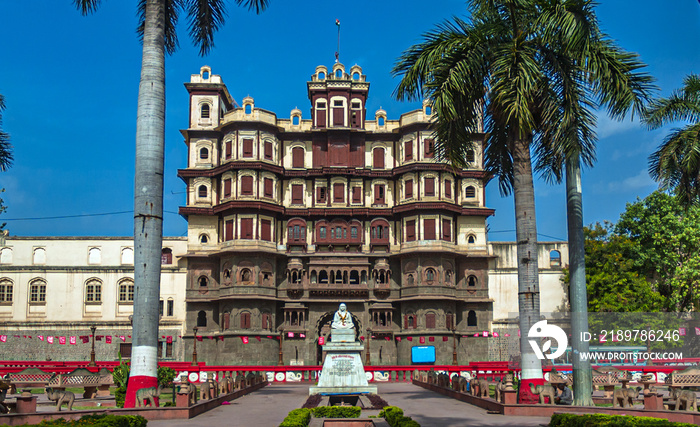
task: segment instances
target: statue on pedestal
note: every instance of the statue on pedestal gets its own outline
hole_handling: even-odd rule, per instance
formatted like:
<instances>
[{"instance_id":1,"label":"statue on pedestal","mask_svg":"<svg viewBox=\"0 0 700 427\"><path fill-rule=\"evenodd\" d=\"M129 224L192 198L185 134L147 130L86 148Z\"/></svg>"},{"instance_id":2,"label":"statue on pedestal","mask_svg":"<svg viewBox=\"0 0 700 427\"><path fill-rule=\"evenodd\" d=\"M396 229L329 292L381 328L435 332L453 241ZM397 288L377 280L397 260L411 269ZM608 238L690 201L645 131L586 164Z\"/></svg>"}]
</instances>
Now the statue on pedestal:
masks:
<instances>
[{"instance_id":1,"label":"statue on pedestal","mask_svg":"<svg viewBox=\"0 0 700 427\"><path fill-rule=\"evenodd\" d=\"M341 303L338 310L335 314L331 327L333 329L353 329L354 325L351 314L347 309L346 304Z\"/></svg>"}]
</instances>

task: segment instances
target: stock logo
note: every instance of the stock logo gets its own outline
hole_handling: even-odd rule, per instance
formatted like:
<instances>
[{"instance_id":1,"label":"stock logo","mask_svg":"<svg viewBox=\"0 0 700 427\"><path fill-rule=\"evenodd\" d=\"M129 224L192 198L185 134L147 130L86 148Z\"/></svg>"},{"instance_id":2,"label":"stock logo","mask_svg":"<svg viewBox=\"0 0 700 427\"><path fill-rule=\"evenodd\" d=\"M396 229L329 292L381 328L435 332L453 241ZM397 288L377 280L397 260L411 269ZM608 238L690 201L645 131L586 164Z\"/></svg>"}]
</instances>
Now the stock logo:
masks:
<instances>
[{"instance_id":1,"label":"stock logo","mask_svg":"<svg viewBox=\"0 0 700 427\"><path fill-rule=\"evenodd\" d=\"M528 338L554 338L557 343L556 347L557 349L554 353L545 355L549 359L554 359L561 356L565 353L568 343L567 336L564 330L555 325L548 325L545 319L534 324L530 329L528 333ZM545 359L544 352L548 351L552 346L552 340L550 339L544 342L541 349L538 343L541 340L536 340L530 339L529 342L538 359L543 360Z\"/></svg>"}]
</instances>

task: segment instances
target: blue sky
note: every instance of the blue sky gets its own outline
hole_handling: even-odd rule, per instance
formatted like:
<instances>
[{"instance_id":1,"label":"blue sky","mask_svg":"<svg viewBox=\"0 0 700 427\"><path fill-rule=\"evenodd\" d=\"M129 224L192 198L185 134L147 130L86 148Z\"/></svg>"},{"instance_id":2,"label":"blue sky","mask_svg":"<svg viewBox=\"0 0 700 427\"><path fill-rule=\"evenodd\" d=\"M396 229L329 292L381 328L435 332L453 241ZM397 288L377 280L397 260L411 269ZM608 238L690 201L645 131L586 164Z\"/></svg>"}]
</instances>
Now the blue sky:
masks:
<instances>
[{"instance_id":1,"label":"blue sky","mask_svg":"<svg viewBox=\"0 0 700 427\"><path fill-rule=\"evenodd\" d=\"M136 36L136 0L106 0L96 15L82 17L68 0L30 0L21 2L0 1L0 91L7 99L2 128L11 134L16 161L12 169L0 175L0 186L7 190L2 196L9 210L0 216L13 236L128 236L134 232L130 213L57 219L18 220L22 219L122 212L132 210L135 120L141 49ZM359 63L371 84L367 111L370 116L382 106L391 120L419 105L394 101L390 95L398 82L389 73L399 53L421 40L421 35L449 16L467 16L463 1L435 0L428 3L415 1L296 2L272 0L270 10L258 16L230 4L227 24L216 36L216 48L204 59L190 43L184 24L179 32L181 49L166 59L166 154L164 235L177 237L186 233L186 221L175 213L184 202L184 185L175 172L186 165L186 148L179 130L187 126L188 97L183 83L205 63L222 76L235 100L252 95L257 105L286 118L295 106L309 119L309 107L305 84L317 65L332 65L336 48L336 18L342 22L340 59L347 67ZM681 85L684 75L697 72L700 55L700 4L693 0L607 0L596 9L603 28L625 49L639 53L665 96ZM627 203L651 193L656 187L647 174L647 159L668 129L648 132L635 121L613 122L603 116L599 121L598 164L583 173L584 222L616 221ZM539 240L566 239L564 187L536 181L536 190ZM487 189L487 206L497 209L495 217L489 218L490 240L514 240L513 197L502 198L494 181Z\"/></svg>"}]
</instances>

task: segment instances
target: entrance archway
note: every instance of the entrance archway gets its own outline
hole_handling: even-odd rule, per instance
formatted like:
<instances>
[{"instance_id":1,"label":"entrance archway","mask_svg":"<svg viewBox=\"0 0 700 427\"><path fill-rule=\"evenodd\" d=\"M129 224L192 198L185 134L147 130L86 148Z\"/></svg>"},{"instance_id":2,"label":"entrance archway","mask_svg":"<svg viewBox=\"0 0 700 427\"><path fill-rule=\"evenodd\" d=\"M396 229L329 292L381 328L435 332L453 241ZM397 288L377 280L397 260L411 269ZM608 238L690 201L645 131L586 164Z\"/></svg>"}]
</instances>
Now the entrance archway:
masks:
<instances>
[{"instance_id":1,"label":"entrance archway","mask_svg":"<svg viewBox=\"0 0 700 427\"><path fill-rule=\"evenodd\" d=\"M320 316L317 322L316 329L317 334L316 339L317 358L316 361L317 365L322 365L324 357L322 345L319 344L319 338L324 336L324 341L328 344L331 334L331 326L336 310L335 310L324 313ZM360 332L362 329L362 325L358 317L351 312L351 316L355 327L355 341L359 340Z\"/></svg>"}]
</instances>

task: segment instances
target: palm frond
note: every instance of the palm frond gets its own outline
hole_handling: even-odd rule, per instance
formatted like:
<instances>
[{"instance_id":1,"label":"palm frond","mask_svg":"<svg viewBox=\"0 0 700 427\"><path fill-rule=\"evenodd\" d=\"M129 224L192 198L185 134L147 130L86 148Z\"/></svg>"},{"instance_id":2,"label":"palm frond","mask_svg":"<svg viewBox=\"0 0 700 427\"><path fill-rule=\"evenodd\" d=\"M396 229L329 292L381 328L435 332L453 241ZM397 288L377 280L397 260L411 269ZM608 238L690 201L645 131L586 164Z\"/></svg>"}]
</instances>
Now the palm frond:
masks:
<instances>
[{"instance_id":1,"label":"palm frond","mask_svg":"<svg viewBox=\"0 0 700 427\"><path fill-rule=\"evenodd\" d=\"M674 129L665 139L659 148L649 158L649 172L652 179L658 181L662 189L675 191L681 204L689 206L700 201L700 122L678 129Z\"/></svg>"},{"instance_id":2,"label":"palm frond","mask_svg":"<svg viewBox=\"0 0 700 427\"><path fill-rule=\"evenodd\" d=\"M234 0L238 6L243 6L252 11L254 10L256 14L258 14L265 10L269 5L269 0Z\"/></svg>"},{"instance_id":3,"label":"palm frond","mask_svg":"<svg viewBox=\"0 0 700 427\"><path fill-rule=\"evenodd\" d=\"M3 95L0 95L0 171L6 171L11 166L14 159L12 151L12 146L10 142L10 137L8 133L2 131L2 113L5 109L5 100Z\"/></svg>"},{"instance_id":4,"label":"palm frond","mask_svg":"<svg viewBox=\"0 0 700 427\"><path fill-rule=\"evenodd\" d=\"M103 0L73 0L73 2L76 7L80 12L83 16L94 13L99 7L102 1Z\"/></svg>"},{"instance_id":5,"label":"palm frond","mask_svg":"<svg viewBox=\"0 0 700 427\"><path fill-rule=\"evenodd\" d=\"M656 129L672 122L679 121L685 121L696 122L700 121L700 77L692 74L685 78L683 88L674 91L670 97L654 100L648 107L644 114L643 119L650 129Z\"/></svg>"},{"instance_id":6,"label":"palm frond","mask_svg":"<svg viewBox=\"0 0 700 427\"><path fill-rule=\"evenodd\" d=\"M203 56L209 53L214 46L214 35L219 28L224 24L226 16L226 8L223 0L186 0L185 6L189 22L189 33L195 45L200 49L199 53Z\"/></svg>"}]
</instances>

